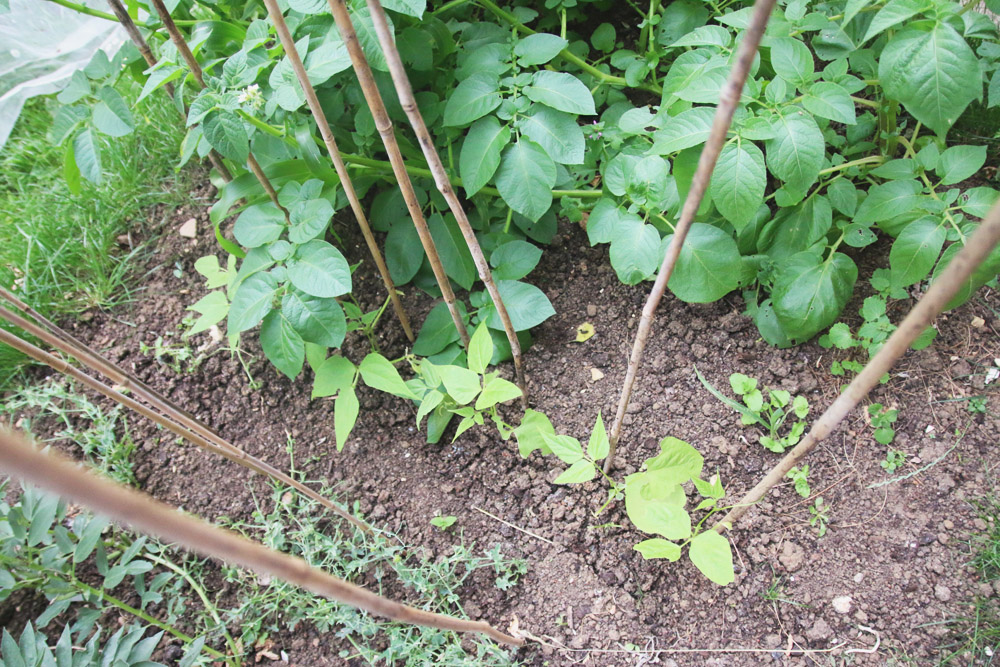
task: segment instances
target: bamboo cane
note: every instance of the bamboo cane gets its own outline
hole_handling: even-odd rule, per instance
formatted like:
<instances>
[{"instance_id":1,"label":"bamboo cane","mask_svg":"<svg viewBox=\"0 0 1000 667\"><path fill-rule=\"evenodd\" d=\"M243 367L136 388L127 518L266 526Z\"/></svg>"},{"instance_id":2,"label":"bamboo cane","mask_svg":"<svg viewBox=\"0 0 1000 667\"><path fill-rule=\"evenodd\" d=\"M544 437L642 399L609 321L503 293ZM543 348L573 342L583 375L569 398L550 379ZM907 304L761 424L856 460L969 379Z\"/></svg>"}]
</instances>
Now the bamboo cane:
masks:
<instances>
[{"instance_id":1,"label":"bamboo cane","mask_svg":"<svg viewBox=\"0 0 1000 667\"><path fill-rule=\"evenodd\" d=\"M92 369L98 371L120 386L132 389L138 393L148 394L155 400L178 412L193 423L213 434L218 435L215 430L198 422L195 417L154 389L128 373L101 355L95 350L56 325L4 288L0 286L0 296L39 323L40 327L1 308L4 314L0 316L33 335L52 347L79 359Z\"/></svg>"},{"instance_id":2,"label":"bamboo cane","mask_svg":"<svg viewBox=\"0 0 1000 667\"><path fill-rule=\"evenodd\" d=\"M784 479L788 471L809 453L820 441L824 440L873 388L879 384L880 379L907 350L916 338L929 327L975 270L1000 242L1000 202L992 209L964 246L955 256L877 353L821 416L798 445L788 452L777 465L732 508L713 528L721 532L723 528L730 529L743 514L775 485Z\"/></svg>"},{"instance_id":3,"label":"bamboo cane","mask_svg":"<svg viewBox=\"0 0 1000 667\"><path fill-rule=\"evenodd\" d=\"M366 214L357 196L351 177L345 164L313 87L309 80L304 66L280 9L275 0L265 0L265 4L283 47L305 96L306 100L343 187L369 250L391 299L395 313L401 324L408 339L411 343L415 340L409 319L400 300L398 293L370 227Z\"/></svg>"},{"instance_id":4,"label":"bamboo cane","mask_svg":"<svg viewBox=\"0 0 1000 667\"><path fill-rule=\"evenodd\" d=\"M172 18L162 0L150 0L175 46L200 87L204 88L205 84L201 67L194 56ZM287 221L288 213L279 203L276 191L251 151L247 159L249 169L255 176L273 203L284 213Z\"/></svg>"},{"instance_id":5,"label":"bamboo cane","mask_svg":"<svg viewBox=\"0 0 1000 667\"><path fill-rule=\"evenodd\" d=\"M150 48L120 0L108 0L110 7L149 67L155 66L157 61ZM230 182L233 177L216 150L211 149L208 156L210 161L226 182ZM166 83L163 88L172 99L174 95L174 89L170 83Z\"/></svg>"},{"instance_id":6,"label":"bamboo cane","mask_svg":"<svg viewBox=\"0 0 1000 667\"><path fill-rule=\"evenodd\" d=\"M708 139L701 153L698 165L671 241L651 292L644 305L610 436L610 449L603 468L607 473L612 466L624 419L655 313L676 263L685 239L709 184L717 159L724 144L748 74L776 0L756 0L749 26L745 32L737 53L736 59L726 83L720 91L720 98Z\"/></svg>"},{"instance_id":7,"label":"bamboo cane","mask_svg":"<svg viewBox=\"0 0 1000 667\"><path fill-rule=\"evenodd\" d=\"M354 70L389 158L403 197L454 323L464 346L468 346L469 334L458 310L454 293L440 259L415 193L393 130L393 126L367 60L360 46L348 9L342 0L327 0L352 62Z\"/></svg>"},{"instance_id":8,"label":"bamboo cane","mask_svg":"<svg viewBox=\"0 0 1000 667\"><path fill-rule=\"evenodd\" d=\"M218 445L129 397L118 392L72 366L65 361L27 342L6 330L0 329L0 343L5 344L74 379L104 396L146 417L175 434L206 450L220 455L253 471L279 481L290 486L323 505L369 535L373 532L369 526L326 498L265 462L224 441L224 445Z\"/></svg>"},{"instance_id":9,"label":"bamboo cane","mask_svg":"<svg viewBox=\"0 0 1000 667\"><path fill-rule=\"evenodd\" d=\"M98 477L61 455L40 452L14 433L0 431L0 465L5 471L166 542L176 543L194 552L244 567L259 574L272 576L334 600L395 621L459 632L483 633L499 642L515 646L523 645L523 640L512 637L486 624L420 610L383 597L313 567L300 558L279 552L202 520L182 513L139 492Z\"/></svg>"},{"instance_id":10,"label":"bamboo cane","mask_svg":"<svg viewBox=\"0 0 1000 667\"><path fill-rule=\"evenodd\" d=\"M527 407L528 395L519 340L503 300L493 279L491 270L463 207L455 193L418 106L407 74L396 46L380 0L367 0L375 31L385 58L402 107L416 135L437 187L445 199L460 228L481 279L485 285L500 318L510 345L518 384L522 391L521 401L523 407Z\"/></svg>"}]
</instances>

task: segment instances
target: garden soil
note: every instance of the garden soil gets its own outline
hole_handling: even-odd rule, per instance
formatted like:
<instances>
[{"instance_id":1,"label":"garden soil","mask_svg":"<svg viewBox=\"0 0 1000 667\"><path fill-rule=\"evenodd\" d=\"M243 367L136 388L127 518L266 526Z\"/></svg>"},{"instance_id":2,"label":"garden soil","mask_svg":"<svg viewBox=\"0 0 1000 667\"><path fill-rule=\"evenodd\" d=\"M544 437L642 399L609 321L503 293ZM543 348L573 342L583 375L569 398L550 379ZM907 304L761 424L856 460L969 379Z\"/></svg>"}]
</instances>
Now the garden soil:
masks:
<instances>
[{"instance_id":1,"label":"garden soil","mask_svg":"<svg viewBox=\"0 0 1000 667\"><path fill-rule=\"evenodd\" d=\"M425 443L410 402L360 386L361 415L345 450L335 451L331 400L310 400L311 373L292 383L268 364L252 334L243 337L249 372L263 387L252 389L242 365L203 333L189 342L203 360L194 372L172 370L139 347L178 339L187 306L205 294L194 260L219 251L204 206L177 209L154 242L132 303L110 312L89 311L72 331L247 450L277 467L288 468L287 441L294 440L296 466L309 478L334 484L343 501L357 501L366 519L437 555L445 554L460 540L527 560L528 572L511 591L499 591L486 571L475 574L460 592L467 614L505 629L516 626L542 642L530 642L518 655L528 665L731 665L886 664L895 660L931 664L968 631L973 601L996 596L970 564L973 536L997 528L979 506L994 493L1000 402L993 392L986 414L969 413L963 397L987 394L986 371L1000 355L1000 297L991 292L939 320L940 335L932 348L907 354L870 399L900 409L894 448L907 453L906 465L890 475L880 466L888 449L877 442L860 408L808 457L812 490L829 506L829 528L822 538L809 522L812 500L804 500L788 482L775 489L732 530L737 581L723 589L709 582L684 558L680 562L646 561L631 547L645 537L631 529L621 502L594 516L608 495L599 481L571 487L552 484L563 467L554 457L519 458L514 441L503 441L494 429L476 428L451 443L451 430L436 446ZM706 472L721 472L729 502L735 502L780 459L757 443L759 429L741 425L737 414L710 395L695 376L695 368L727 394L729 374L739 371L809 399L813 420L834 400L843 379L830 376L830 362L844 354L809 344L781 351L762 342L735 292L715 304L685 305L668 294L659 308L615 463L618 476L636 471L666 435L687 440L704 455ZM548 414L559 432L586 439L599 410L611 424L639 315L650 285L622 286L609 264L606 248L590 248L581 228L564 222L529 280L544 290L558 313L536 329L526 357L531 406ZM249 519L257 498L269 498L265 483L238 466L171 439L138 417L132 417L136 470L143 491L203 517ZM337 656L345 644L304 626L275 638L274 654L284 651L293 666L354 665ZM383 288L347 218L336 223L350 262L364 261L354 279L366 310L380 306ZM379 346L390 359L403 355L406 341L389 310L378 327ZM417 324L435 302L408 285L404 302ZM864 280L887 253L879 244L855 256ZM357 362L366 351L364 339L349 337L344 352ZM457 516L456 526L445 532L428 523L437 514ZM597 333L584 343L575 342L576 328L589 321ZM198 228L194 240L177 233L193 217ZM895 303L889 316L897 322L913 302ZM848 306L844 316L856 313L863 293ZM519 411L514 405L504 412L516 424Z\"/></svg>"}]
</instances>

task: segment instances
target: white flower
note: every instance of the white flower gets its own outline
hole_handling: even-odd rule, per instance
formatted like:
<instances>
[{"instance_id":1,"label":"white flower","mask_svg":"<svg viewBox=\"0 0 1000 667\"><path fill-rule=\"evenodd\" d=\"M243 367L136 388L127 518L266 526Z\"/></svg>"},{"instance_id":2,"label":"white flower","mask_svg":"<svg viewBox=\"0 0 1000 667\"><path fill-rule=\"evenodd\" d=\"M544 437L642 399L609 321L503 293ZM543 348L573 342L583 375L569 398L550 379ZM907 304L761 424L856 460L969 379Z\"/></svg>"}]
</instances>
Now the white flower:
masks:
<instances>
[{"instance_id":1,"label":"white flower","mask_svg":"<svg viewBox=\"0 0 1000 667\"><path fill-rule=\"evenodd\" d=\"M258 109L263 103L263 98L258 84L252 84L239 93L238 100L239 104L247 104L254 109Z\"/></svg>"}]
</instances>

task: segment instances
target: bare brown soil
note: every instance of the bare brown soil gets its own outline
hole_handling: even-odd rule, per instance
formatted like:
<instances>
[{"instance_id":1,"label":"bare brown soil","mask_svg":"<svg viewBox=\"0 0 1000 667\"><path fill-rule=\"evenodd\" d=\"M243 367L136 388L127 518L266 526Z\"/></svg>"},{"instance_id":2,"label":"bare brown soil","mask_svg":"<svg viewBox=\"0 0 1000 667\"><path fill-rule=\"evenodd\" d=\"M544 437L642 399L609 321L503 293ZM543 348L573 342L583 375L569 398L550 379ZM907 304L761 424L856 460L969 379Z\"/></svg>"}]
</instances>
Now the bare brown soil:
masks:
<instances>
[{"instance_id":1,"label":"bare brown soil","mask_svg":"<svg viewBox=\"0 0 1000 667\"><path fill-rule=\"evenodd\" d=\"M282 376L262 357L254 335L244 336L250 372L264 387L253 390L240 364L203 335L190 341L206 357L195 371L178 373L140 352L140 341L152 346L160 335L179 332L186 308L204 293L193 261L218 249L203 208L178 209L155 248L134 303L113 312L92 312L73 331L244 448L278 466L287 467L286 441L294 438L297 465L311 478L338 484L342 499L358 500L366 519L399 533L408 542L443 554L460 538L428 524L434 514L454 515L465 540L528 559L528 575L506 594L486 584L462 590L466 612L505 628L515 621L546 644L531 643L518 656L531 665L723 665L885 664L895 658L931 665L959 627L943 622L968 615L973 598L995 595L970 566L970 536L985 527L974 503L991 492L1000 421L995 393L985 415L968 413L965 402L946 399L984 393L985 368L1000 356L1000 297L991 292L941 319L939 339L931 349L908 353L872 399L900 409L895 448L908 454L906 467L891 476L880 467L887 448L876 443L860 409L809 457L811 487L829 503L829 532L820 539L808 522L810 504L785 483L736 525L737 580L725 589L714 586L686 562L644 561L631 547L643 537L630 528L621 503L594 517L607 494L597 481L571 488L551 484L561 467L554 458L519 459L513 441L503 442L493 429L471 430L454 442L428 445L414 426L414 408L406 401L360 386L361 417L345 451L334 450L332 403L310 400L310 373L293 383ZM704 454L707 470L718 470L733 502L779 459L756 443L758 432L707 392L694 375L694 365L716 386L728 392L728 374L739 371L759 378L763 384L806 395L817 415L836 397L841 380L828 374L832 353L813 344L779 351L762 342L735 293L712 305L686 305L668 295L662 304L626 424L617 464L618 474L634 472L667 434L689 441ZM558 313L534 332L535 344L527 354L532 406L547 413L559 431L585 439L599 410L612 416L647 285L622 286L609 265L606 249L591 249L580 229L564 223L531 280L547 293ZM265 484L232 464L174 440L135 417L131 420L141 487L159 499L206 517L248 518ZM338 645L302 626L278 639L293 665L342 665ZM389 357L402 355L405 341L389 312L379 326L380 346ZM356 292L375 308L383 289L367 261L355 276ZM365 259L363 245L346 223L338 223L351 263ZM409 286L405 300L417 324L434 303ZM191 216L200 221L197 240L181 238L176 229ZM573 343L576 327L591 321L598 334L585 343ZM862 267L884 260L885 248L878 246L857 258ZM356 360L366 351L362 340L349 340L344 353ZM939 461L936 465L900 482L871 487ZM474 509L480 508L524 530L516 530ZM898 322L906 303L890 315ZM845 312L856 314L860 296Z\"/></svg>"}]
</instances>

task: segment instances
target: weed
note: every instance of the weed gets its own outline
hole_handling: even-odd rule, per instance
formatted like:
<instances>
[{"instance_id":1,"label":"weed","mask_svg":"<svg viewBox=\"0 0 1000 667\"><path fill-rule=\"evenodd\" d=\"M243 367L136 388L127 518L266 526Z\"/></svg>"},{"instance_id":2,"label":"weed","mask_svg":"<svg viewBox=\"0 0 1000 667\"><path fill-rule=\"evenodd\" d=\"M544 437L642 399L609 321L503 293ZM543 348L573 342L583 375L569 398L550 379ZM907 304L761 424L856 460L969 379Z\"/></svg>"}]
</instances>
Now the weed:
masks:
<instances>
[{"instance_id":1,"label":"weed","mask_svg":"<svg viewBox=\"0 0 1000 667\"><path fill-rule=\"evenodd\" d=\"M436 516L430 519L430 523L444 532L453 525L458 519L454 516L449 515L447 516Z\"/></svg>"},{"instance_id":2,"label":"weed","mask_svg":"<svg viewBox=\"0 0 1000 667\"><path fill-rule=\"evenodd\" d=\"M35 98L27 104L0 156L0 217L0 284L14 287L17 294L48 317L79 313L91 307L109 307L133 297L129 274L142 249L120 250L118 236L136 228L140 211L159 203L178 203L186 198L186 174L179 181L171 163L182 133L172 106L148 100L135 104L141 85L123 80L116 87L128 101L136 120L136 132L117 140L100 140L106 174L100 186L84 181L78 194L72 194L62 177L64 152L52 143L48 134L59 106L53 98ZM25 360L5 346L0 349L0 390L18 378L15 372Z\"/></svg>"},{"instance_id":3,"label":"weed","mask_svg":"<svg viewBox=\"0 0 1000 667\"><path fill-rule=\"evenodd\" d=\"M814 505L809 507L810 516L809 520L809 524L817 530L817 536L821 538L826 534L829 521L829 505L825 504L822 496L818 496L815 500Z\"/></svg>"},{"instance_id":4,"label":"weed","mask_svg":"<svg viewBox=\"0 0 1000 667\"><path fill-rule=\"evenodd\" d=\"M409 591L407 596L415 606L430 611L462 616L458 591L474 571L491 566L497 576L497 586L511 587L526 570L525 562L506 558L497 547L479 556L464 544L455 545L450 552L433 559L419 551L408 549L387 533L369 539L354 530L349 534L326 522L317 504L280 486L273 486L267 508L259 500L249 521L223 521L232 528L262 541L267 546L304 558L312 565L344 579L372 578L382 588L396 580ZM465 652L456 633L391 623L350 607L314 595L279 580L266 581L237 568L223 567L223 577L237 588L237 604L221 612L227 625L240 628L239 644L250 647L284 629L292 630L305 621L322 633L335 632L354 647L339 654L346 660L360 659L369 664L429 665L434 664L503 665L513 664L505 652L489 642L476 640L473 656Z\"/></svg>"},{"instance_id":5,"label":"weed","mask_svg":"<svg viewBox=\"0 0 1000 667\"><path fill-rule=\"evenodd\" d=\"M891 444L895 436L895 431L892 425L898 420L898 410L885 407L881 404L877 403L872 403L867 409L871 424L874 429L874 437L876 441L883 445L887 445Z\"/></svg>"},{"instance_id":6,"label":"weed","mask_svg":"<svg viewBox=\"0 0 1000 667\"><path fill-rule=\"evenodd\" d=\"M889 450L886 455L886 458L879 464L884 468L887 473L893 473L905 464L906 457L906 453L896 450Z\"/></svg>"},{"instance_id":7,"label":"weed","mask_svg":"<svg viewBox=\"0 0 1000 667\"><path fill-rule=\"evenodd\" d=\"M808 464L804 464L801 468L795 466L787 473L786 477L793 481L796 492L803 498L808 498L811 494L811 489L808 480L809 468Z\"/></svg>"},{"instance_id":8,"label":"weed","mask_svg":"<svg viewBox=\"0 0 1000 667\"><path fill-rule=\"evenodd\" d=\"M985 414L987 411L987 397L983 396L977 396L975 397L969 397L967 404L967 411L974 414Z\"/></svg>"},{"instance_id":9,"label":"weed","mask_svg":"<svg viewBox=\"0 0 1000 667\"><path fill-rule=\"evenodd\" d=\"M7 415L11 422L18 418L21 428L30 432L38 419L44 416L56 417L64 428L54 433L50 441L66 440L80 447L86 460L114 480L134 487L136 483L131 459L136 447L129 433L126 419L117 406L106 411L82 394L76 392L73 384L53 379L41 384L27 387L8 397L0 407L0 413Z\"/></svg>"},{"instance_id":10,"label":"weed","mask_svg":"<svg viewBox=\"0 0 1000 667\"><path fill-rule=\"evenodd\" d=\"M798 443L806 428L805 418L809 411L808 400L802 396L795 396L794 401L790 393L784 390L768 389L766 400L763 392L758 387L758 381L741 373L733 373L729 379L732 390L743 400L741 404L725 396L707 381L696 368L695 371L702 384L718 399L741 414L741 422L745 425L757 424L767 429L768 433L759 437L760 443L770 451L781 453ZM787 431L782 433L784 425L792 415L797 419Z\"/></svg>"}]
</instances>

